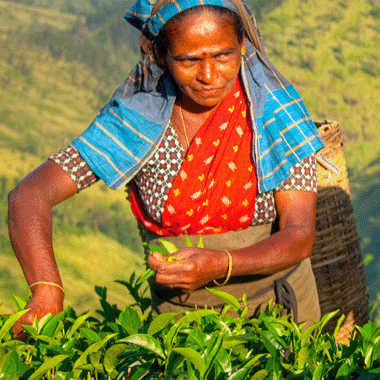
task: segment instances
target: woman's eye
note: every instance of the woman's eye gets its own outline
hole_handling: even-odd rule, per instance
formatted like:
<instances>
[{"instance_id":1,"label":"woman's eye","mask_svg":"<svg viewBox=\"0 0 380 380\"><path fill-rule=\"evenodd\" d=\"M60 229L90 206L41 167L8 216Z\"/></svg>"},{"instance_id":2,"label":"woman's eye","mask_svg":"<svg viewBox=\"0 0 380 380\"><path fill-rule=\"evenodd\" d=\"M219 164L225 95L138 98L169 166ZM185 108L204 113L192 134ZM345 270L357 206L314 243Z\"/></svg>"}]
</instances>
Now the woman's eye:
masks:
<instances>
[{"instance_id":1,"label":"woman's eye","mask_svg":"<svg viewBox=\"0 0 380 380\"><path fill-rule=\"evenodd\" d=\"M216 56L217 60L222 61L226 61L230 58L230 54L228 53L223 53L225 54L220 54Z\"/></svg>"},{"instance_id":2,"label":"woman's eye","mask_svg":"<svg viewBox=\"0 0 380 380\"><path fill-rule=\"evenodd\" d=\"M195 65L198 61L198 59L192 58L188 59L185 59L181 61L181 64L186 67Z\"/></svg>"}]
</instances>

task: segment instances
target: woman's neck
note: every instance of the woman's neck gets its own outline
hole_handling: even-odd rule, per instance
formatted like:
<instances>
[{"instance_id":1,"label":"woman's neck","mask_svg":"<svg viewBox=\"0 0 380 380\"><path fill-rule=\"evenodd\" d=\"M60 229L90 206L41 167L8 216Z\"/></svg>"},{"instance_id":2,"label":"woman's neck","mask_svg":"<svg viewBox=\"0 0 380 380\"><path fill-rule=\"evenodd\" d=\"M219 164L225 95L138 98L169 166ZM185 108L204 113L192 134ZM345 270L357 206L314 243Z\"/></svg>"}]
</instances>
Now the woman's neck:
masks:
<instances>
[{"instance_id":1,"label":"woman's neck","mask_svg":"<svg viewBox=\"0 0 380 380\"><path fill-rule=\"evenodd\" d=\"M194 113L190 111L177 101L174 107L171 120L174 128L177 134L179 141L186 153L192 140L209 116L211 115L215 108L204 112L200 112Z\"/></svg>"},{"instance_id":2,"label":"woman's neck","mask_svg":"<svg viewBox=\"0 0 380 380\"><path fill-rule=\"evenodd\" d=\"M191 116L192 119L201 121L203 125L203 123L214 111L218 107L220 103L212 106L207 106L201 105L195 102L191 98L178 94L176 101L176 105L181 107L184 113Z\"/></svg>"}]
</instances>

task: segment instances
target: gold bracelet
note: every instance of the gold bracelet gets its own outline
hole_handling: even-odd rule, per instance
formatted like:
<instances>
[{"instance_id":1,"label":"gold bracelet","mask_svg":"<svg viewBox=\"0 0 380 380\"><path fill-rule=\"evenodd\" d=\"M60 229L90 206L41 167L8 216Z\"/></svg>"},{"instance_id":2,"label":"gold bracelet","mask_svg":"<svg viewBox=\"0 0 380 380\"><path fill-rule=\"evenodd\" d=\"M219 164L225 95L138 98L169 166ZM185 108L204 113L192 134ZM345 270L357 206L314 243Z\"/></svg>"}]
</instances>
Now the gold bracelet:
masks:
<instances>
[{"instance_id":1,"label":"gold bracelet","mask_svg":"<svg viewBox=\"0 0 380 380\"><path fill-rule=\"evenodd\" d=\"M228 261L229 259L228 266L228 270L226 278L223 282L224 283L218 283L214 278L213 282L218 286L222 286L226 284L229 280L232 272L232 257L229 251L225 250L225 251L228 255Z\"/></svg>"},{"instance_id":2,"label":"gold bracelet","mask_svg":"<svg viewBox=\"0 0 380 380\"><path fill-rule=\"evenodd\" d=\"M41 281L39 281L34 283L30 285L29 284L29 288L31 288L36 285L43 284L57 287L58 288L65 294L65 292L62 286L59 285L55 283L51 282Z\"/></svg>"}]
</instances>

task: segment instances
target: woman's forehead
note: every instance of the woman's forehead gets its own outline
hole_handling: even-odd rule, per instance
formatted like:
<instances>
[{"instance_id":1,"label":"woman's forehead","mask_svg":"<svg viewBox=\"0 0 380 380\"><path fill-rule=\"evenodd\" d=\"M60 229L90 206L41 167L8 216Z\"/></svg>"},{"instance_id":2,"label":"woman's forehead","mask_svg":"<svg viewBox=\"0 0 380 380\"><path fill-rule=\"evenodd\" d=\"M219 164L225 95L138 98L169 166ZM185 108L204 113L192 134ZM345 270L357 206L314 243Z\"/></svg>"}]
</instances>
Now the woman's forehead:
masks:
<instances>
[{"instance_id":1,"label":"woman's forehead","mask_svg":"<svg viewBox=\"0 0 380 380\"><path fill-rule=\"evenodd\" d=\"M183 11L192 8L205 5L211 5L229 9L237 13L237 11L233 4L228 0L171 0L161 8L153 16L151 13L156 1L152 0L137 0L126 14L125 17L128 22L139 29L151 39L154 39L158 34L167 21Z\"/></svg>"},{"instance_id":2,"label":"woman's forehead","mask_svg":"<svg viewBox=\"0 0 380 380\"><path fill-rule=\"evenodd\" d=\"M182 35L186 30L186 33L211 33L217 30L221 33L223 32L225 28L232 24L227 16L219 15L214 13L210 10L203 10L198 8L196 11L186 15L184 18L178 19L173 19L169 21L166 25L167 31L174 30L178 33L178 32L182 32Z\"/></svg>"},{"instance_id":3,"label":"woman's forehead","mask_svg":"<svg viewBox=\"0 0 380 380\"><path fill-rule=\"evenodd\" d=\"M185 53L189 51L198 56L209 54L217 53L221 50L228 48L236 48L239 42L234 29L232 25L222 18L205 14L192 15L176 23L168 25L169 27L166 32L168 44L173 53Z\"/></svg>"}]
</instances>

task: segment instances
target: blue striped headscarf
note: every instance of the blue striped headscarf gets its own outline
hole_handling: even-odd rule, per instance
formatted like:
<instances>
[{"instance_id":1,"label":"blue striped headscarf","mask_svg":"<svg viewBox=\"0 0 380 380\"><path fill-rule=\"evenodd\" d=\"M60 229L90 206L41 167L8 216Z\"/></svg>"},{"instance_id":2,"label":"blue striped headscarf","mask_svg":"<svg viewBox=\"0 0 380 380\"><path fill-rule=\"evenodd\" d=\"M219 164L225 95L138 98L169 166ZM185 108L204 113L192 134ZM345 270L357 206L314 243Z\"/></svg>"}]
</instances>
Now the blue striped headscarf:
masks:
<instances>
[{"instance_id":1,"label":"blue striped headscarf","mask_svg":"<svg viewBox=\"0 0 380 380\"><path fill-rule=\"evenodd\" d=\"M176 96L176 87L171 77L154 59L153 54L147 54L131 73L123 85L118 88L110 101L99 114L89 128L80 135L73 143L95 173L112 188L118 188L128 182L151 157L161 140L170 120ZM291 84L278 72L265 55L261 53L247 39L247 52L243 59L240 73L249 103L255 139L252 150L257 172L259 193L272 190L289 177L289 170L297 163L323 147L323 142L299 94ZM183 10L200 5L214 5L228 8L238 13L229 0L172 0L151 17L154 2L147 0L137 0L124 17L153 41L168 20ZM256 22L248 6L244 4L255 27Z\"/></svg>"}]
</instances>

